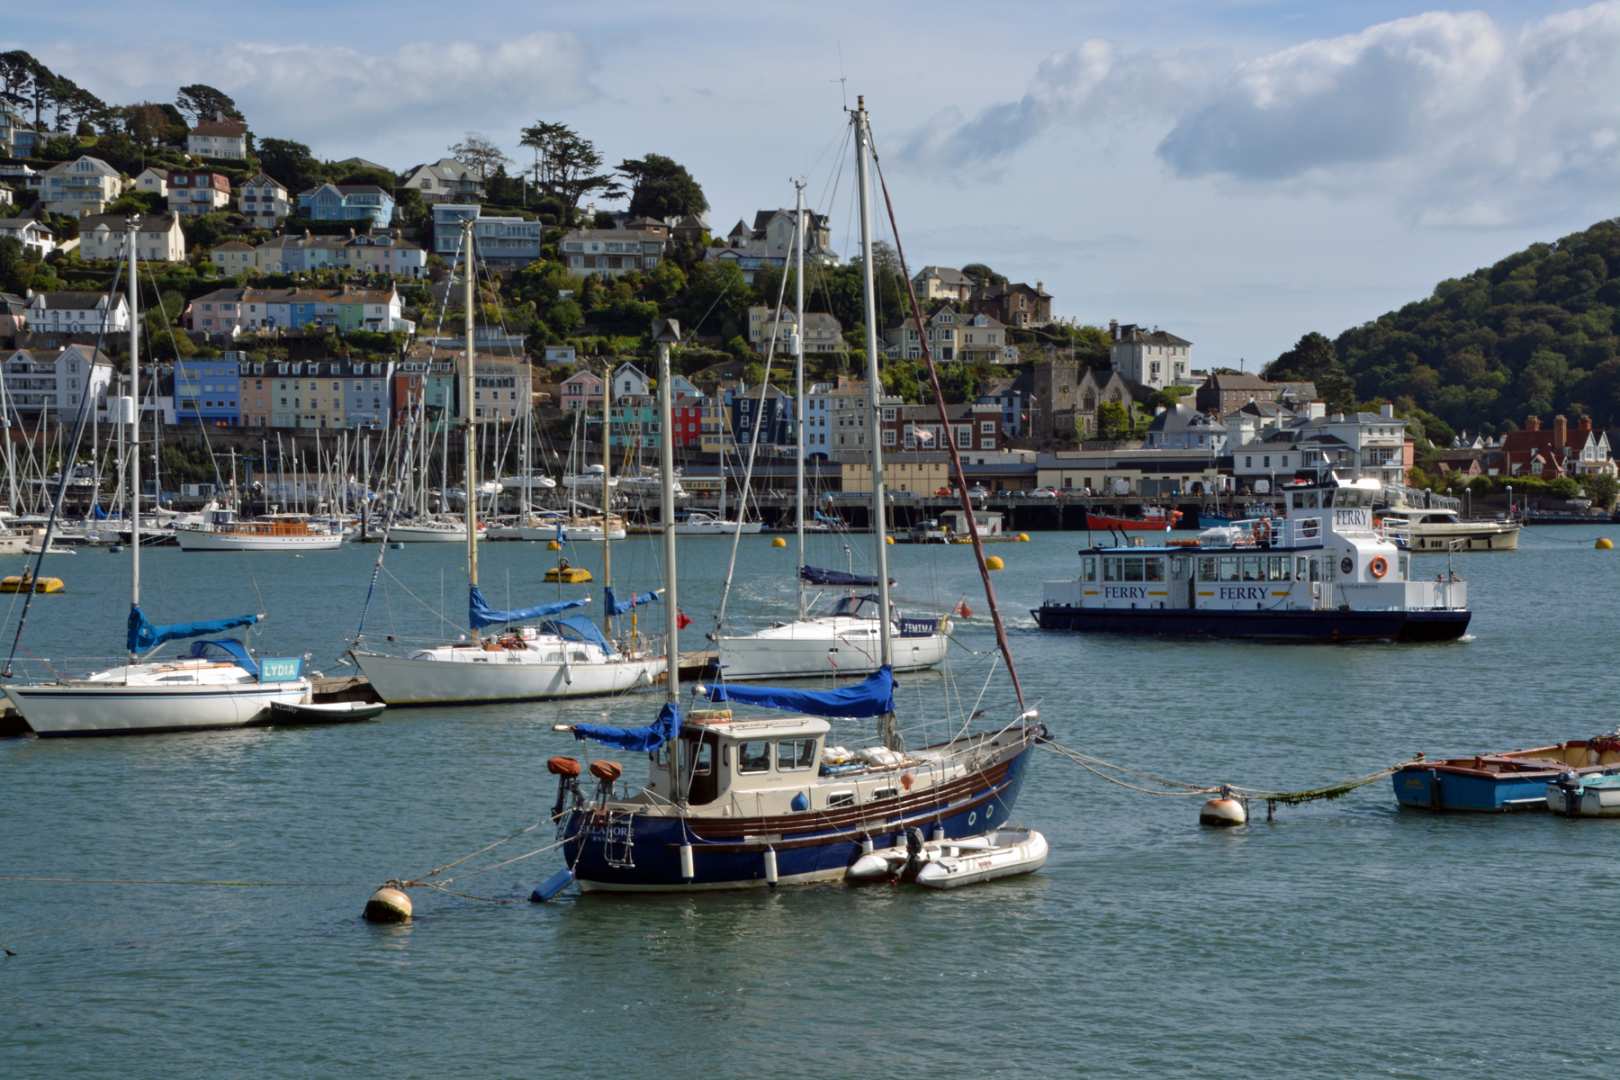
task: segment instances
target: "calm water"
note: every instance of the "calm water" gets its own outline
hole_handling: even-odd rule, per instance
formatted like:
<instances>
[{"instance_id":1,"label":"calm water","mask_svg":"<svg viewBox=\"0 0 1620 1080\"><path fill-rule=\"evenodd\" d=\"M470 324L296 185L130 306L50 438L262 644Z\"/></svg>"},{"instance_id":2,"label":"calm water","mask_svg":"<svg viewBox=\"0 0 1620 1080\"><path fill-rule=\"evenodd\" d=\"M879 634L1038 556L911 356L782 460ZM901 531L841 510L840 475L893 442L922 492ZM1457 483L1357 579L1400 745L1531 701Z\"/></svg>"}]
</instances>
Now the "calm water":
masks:
<instances>
[{"instance_id":1,"label":"calm water","mask_svg":"<svg viewBox=\"0 0 1620 1080\"><path fill-rule=\"evenodd\" d=\"M1195 802L1138 796L1042 754L1016 815L1046 832L1055 854L1040 875L950 893L821 887L758 894L494 904L419 893L413 925L371 928L358 915L377 882L418 873L543 816L554 790L543 760L574 745L549 727L563 715L644 723L657 701L634 697L610 703L399 712L371 726L103 740L0 740L0 873L127 879L221 878L306 883L274 888L0 884L0 1012L0 1071L7 1075L543 1075L567 1066L588 1075L1446 1076L1607 1075L1620 1042L1610 912L1620 875L1620 829L1541 816L1479 819L1396 812L1387 780L1333 803L1283 810L1277 823L1221 833L1198 829ZM1519 554L1459 557L1476 609L1470 641L1433 647L1323 647L1169 643L1042 635L1028 616L1044 577L1068 573L1080 535L1050 534L999 549L1009 566L997 579L1028 692L1060 741L1186 779L1296 788L1368 772L1417 752L1470 752L1591 734L1620 723L1612 646L1620 640L1619 555L1590 549L1601 528L1528 530ZM308 651L327 672L362 607L372 549L297 557L147 553L146 609L163 621L267 606L266 651ZM70 591L38 600L27 638L32 654L54 659L116 650L127 605L127 560L95 551L55 561ZM385 576L370 628L421 633L443 592L462 606L460 549L450 546L391 551ZM981 602L967 548L893 548L905 599ZM745 540L733 610L755 613L790 598L791 554ZM485 586L493 602L548 595L535 581L553 556L531 545L486 545ZM724 574L725 541L682 545L682 605L702 629ZM557 865L549 854L466 882L478 894L518 900ZM657 584L654 541L616 545L615 569L627 586ZM910 676L900 698L909 714L939 713L945 679ZM961 653L950 685L976 697L989 660ZM959 634L975 650L991 644L978 619Z\"/></svg>"}]
</instances>

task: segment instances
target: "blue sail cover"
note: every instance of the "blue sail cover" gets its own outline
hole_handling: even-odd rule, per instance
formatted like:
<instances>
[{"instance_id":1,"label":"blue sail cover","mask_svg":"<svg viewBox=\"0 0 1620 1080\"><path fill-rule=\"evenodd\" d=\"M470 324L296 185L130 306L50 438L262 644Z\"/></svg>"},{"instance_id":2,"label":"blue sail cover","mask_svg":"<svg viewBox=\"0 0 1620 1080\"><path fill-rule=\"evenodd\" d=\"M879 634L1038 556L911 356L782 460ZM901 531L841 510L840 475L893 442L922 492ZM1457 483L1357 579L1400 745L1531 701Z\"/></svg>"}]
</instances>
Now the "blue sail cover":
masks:
<instances>
[{"instance_id":1,"label":"blue sail cover","mask_svg":"<svg viewBox=\"0 0 1620 1080\"><path fill-rule=\"evenodd\" d=\"M892 668L885 666L861 683L830 691L802 690L784 687L757 686L738 684L718 684L699 689L713 702L730 701L825 717L850 718L876 717L894 712Z\"/></svg>"},{"instance_id":2,"label":"blue sail cover","mask_svg":"<svg viewBox=\"0 0 1620 1080\"><path fill-rule=\"evenodd\" d=\"M138 605L132 605L128 619L127 634L127 651L134 653L146 652L168 641L187 638L224 631L257 623L260 617L256 614L247 614L219 619L167 625L153 624L147 620Z\"/></svg>"},{"instance_id":3,"label":"blue sail cover","mask_svg":"<svg viewBox=\"0 0 1620 1080\"><path fill-rule=\"evenodd\" d=\"M589 599L575 599L504 611L491 608L478 586L471 586L469 592L469 624L474 630L491 625L548 617L587 604Z\"/></svg>"},{"instance_id":4,"label":"blue sail cover","mask_svg":"<svg viewBox=\"0 0 1620 1080\"><path fill-rule=\"evenodd\" d=\"M590 619L584 616L567 616L560 618L548 620L542 628L566 638L570 636L599 645L607 654L612 655L617 652L614 646L603 634L600 628Z\"/></svg>"},{"instance_id":5,"label":"blue sail cover","mask_svg":"<svg viewBox=\"0 0 1620 1080\"><path fill-rule=\"evenodd\" d=\"M800 568L800 577L806 582L813 585L837 587L876 587L879 583L875 576L857 575L837 570L805 565Z\"/></svg>"},{"instance_id":6,"label":"blue sail cover","mask_svg":"<svg viewBox=\"0 0 1620 1080\"><path fill-rule=\"evenodd\" d=\"M195 659L224 659L234 663L256 678L259 674L259 667L242 643L235 639L205 639L192 642L187 657Z\"/></svg>"},{"instance_id":7,"label":"blue sail cover","mask_svg":"<svg viewBox=\"0 0 1620 1080\"><path fill-rule=\"evenodd\" d=\"M639 727L627 728L587 723L574 724L572 729L576 740L588 739L629 751L654 751L677 738L681 724L679 706L671 702L665 704L652 724Z\"/></svg>"},{"instance_id":8,"label":"blue sail cover","mask_svg":"<svg viewBox=\"0 0 1620 1080\"><path fill-rule=\"evenodd\" d=\"M622 600L617 599L611 587L605 587L605 601L609 614L617 616L626 613L635 607L655 603L659 598L656 592L633 593L629 598Z\"/></svg>"}]
</instances>

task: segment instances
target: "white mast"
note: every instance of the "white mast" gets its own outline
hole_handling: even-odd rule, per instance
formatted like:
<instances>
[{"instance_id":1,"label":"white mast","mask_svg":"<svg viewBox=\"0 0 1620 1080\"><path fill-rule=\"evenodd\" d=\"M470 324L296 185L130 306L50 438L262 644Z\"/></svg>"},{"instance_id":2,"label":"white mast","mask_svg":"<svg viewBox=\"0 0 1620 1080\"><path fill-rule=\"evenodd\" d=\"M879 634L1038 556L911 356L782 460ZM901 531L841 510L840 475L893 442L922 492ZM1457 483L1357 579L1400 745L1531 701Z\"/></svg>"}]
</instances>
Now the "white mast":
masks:
<instances>
[{"instance_id":1,"label":"white mast","mask_svg":"<svg viewBox=\"0 0 1620 1080\"><path fill-rule=\"evenodd\" d=\"M892 666L893 650L887 550L886 500L881 439L882 424L880 406L881 382L878 358L877 319L871 216L869 168L870 135L863 96L858 96L855 114L861 243L869 418L868 432L871 456L871 518L876 552L875 560L878 582L881 666ZM897 740L893 715L884 716L882 731L884 745L893 748Z\"/></svg>"},{"instance_id":2,"label":"white mast","mask_svg":"<svg viewBox=\"0 0 1620 1080\"><path fill-rule=\"evenodd\" d=\"M659 372L661 509L665 573L666 702L678 706L680 690L678 578L675 523L673 429L670 349L680 336L679 323L673 320L662 320L655 335L658 350ZM678 739L667 747L669 790L671 798L681 805L686 804L680 783L680 747Z\"/></svg>"},{"instance_id":3,"label":"white mast","mask_svg":"<svg viewBox=\"0 0 1620 1080\"><path fill-rule=\"evenodd\" d=\"M140 434L139 411L141 398L138 355L139 337L137 274L137 218L131 217L127 221L129 251L128 296L130 312L129 340L131 381L134 410L131 428L131 606L138 607L140 600L140 550L141 544L139 499L141 490L140 475ZM138 658L133 649L129 654L132 663Z\"/></svg>"},{"instance_id":4,"label":"white mast","mask_svg":"<svg viewBox=\"0 0 1620 1080\"><path fill-rule=\"evenodd\" d=\"M466 362L463 403L465 440L464 445L466 498L464 499L469 588L478 586L477 517L477 470L474 417L475 370L474 351L474 281L473 218L463 221L464 283ZM474 642L479 639L479 631L475 626L472 630Z\"/></svg>"},{"instance_id":5,"label":"white mast","mask_svg":"<svg viewBox=\"0 0 1620 1080\"><path fill-rule=\"evenodd\" d=\"M803 569L805 565L805 522L804 518L806 431L804 369L805 316L804 307L804 249L806 229L803 201L804 180L795 180L796 199L795 212L796 235L795 242L795 270L796 314L794 342L797 446L795 468L795 524L797 547L796 581L798 617L802 622L806 615Z\"/></svg>"}]
</instances>

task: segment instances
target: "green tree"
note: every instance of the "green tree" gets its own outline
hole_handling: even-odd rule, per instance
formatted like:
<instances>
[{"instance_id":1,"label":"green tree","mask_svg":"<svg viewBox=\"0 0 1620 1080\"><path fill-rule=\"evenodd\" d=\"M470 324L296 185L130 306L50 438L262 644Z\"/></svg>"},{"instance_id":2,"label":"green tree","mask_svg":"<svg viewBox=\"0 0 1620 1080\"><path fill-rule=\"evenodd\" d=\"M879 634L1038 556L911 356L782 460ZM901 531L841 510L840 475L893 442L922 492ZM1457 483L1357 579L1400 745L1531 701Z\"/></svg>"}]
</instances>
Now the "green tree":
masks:
<instances>
[{"instance_id":1,"label":"green tree","mask_svg":"<svg viewBox=\"0 0 1620 1080\"><path fill-rule=\"evenodd\" d=\"M194 124L203 120L218 117L241 120L243 116L230 96L222 91L205 84L198 83L180 87L177 94L176 105L181 112L187 114Z\"/></svg>"},{"instance_id":2,"label":"green tree","mask_svg":"<svg viewBox=\"0 0 1620 1080\"><path fill-rule=\"evenodd\" d=\"M656 154L649 154L640 159L625 159L617 169L629 187L629 213L633 216L646 216L660 219L687 215L700 216L710 208L701 187L685 168L669 157Z\"/></svg>"},{"instance_id":3,"label":"green tree","mask_svg":"<svg viewBox=\"0 0 1620 1080\"><path fill-rule=\"evenodd\" d=\"M1106 441L1119 441L1128 437L1132 427L1132 419L1126 407L1121 403L1113 401L1106 401L1099 404L1096 414L1096 433L1098 439Z\"/></svg>"},{"instance_id":4,"label":"green tree","mask_svg":"<svg viewBox=\"0 0 1620 1080\"><path fill-rule=\"evenodd\" d=\"M1265 371L1265 377L1273 381L1312 381L1330 411L1340 412L1352 409L1355 403L1355 387L1336 354L1332 343L1320 333L1310 332L1303 335L1293 348L1281 354Z\"/></svg>"},{"instance_id":5,"label":"green tree","mask_svg":"<svg viewBox=\"0 0 1620 1080\"><path fill-rule=\"evenodd\" d=\"M1583 479L1582 484L1586 494L1597 505L1606 509L1612 509L1620 495L1620 482L1613 476L1606 474L1594 474Z\"/></svg>"},{"instance_id":6,"label":"green tree","mask_svg":"<svg viewBox=\"0 0 1620 1080\"><path fill-rule=\"evenodd\" d=\"M316 186L322 178L322 167L307 145L292 140L276 138L265 138L258 141L257 152L261 171L282 184L293 195Z\"/></svg>"},{"instance_id":7,"label":"green tree","mask_svg":"<svg viewBox=\"0 0 1620 1080\"><path fill-rule=\"evenodd\" d=\"M602 171L603 159L593 144L565 124L541 121L522 130L521 145L534 151L533 177L536 187L545 194L557 200L562 209L560 225L569 226L574 223L579 202L585 195L593 193L603 198L616 199L624 194L614 173Z\"/></svg>"},{"instance_id":8,"label":"green tree","mask_svg":"<svg viewBox=\"0 0 1620 1080\"><path fill-rule=\"evenodd\" d=\"M451 145L448 149L455 158L469 168L477 170L482 181L499 167L511 164L510 160L498 146L486 136L476 132L467 132L462 141Z\"/></svg>"}]
</instances>

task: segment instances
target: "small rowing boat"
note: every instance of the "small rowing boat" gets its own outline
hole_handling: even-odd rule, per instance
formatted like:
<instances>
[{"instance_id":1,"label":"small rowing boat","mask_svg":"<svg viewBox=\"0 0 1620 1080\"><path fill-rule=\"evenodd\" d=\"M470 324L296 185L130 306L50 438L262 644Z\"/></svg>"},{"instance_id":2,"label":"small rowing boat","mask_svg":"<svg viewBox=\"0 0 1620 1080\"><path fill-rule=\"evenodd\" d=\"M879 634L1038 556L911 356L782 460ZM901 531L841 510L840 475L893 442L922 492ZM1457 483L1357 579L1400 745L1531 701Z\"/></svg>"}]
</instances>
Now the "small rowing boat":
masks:
<instances>
[{"instance_id":1,"label":"small rowing boat","mask_svg":"<svg viewBox=\"0 0 1620 1080\"><path fill-rule=\"evenodd\" d=\"M304 703L277 701L272 703L267 722L280 726L295 725L319 725L362 721L375 718L385 710L386 704L379 702L344 702Z\"/></svg>"},{"instance_id":2,"label":"small rowing boat","mask_svg":"<svg viewBox=\"0 0 1620 1080\"><path fill-rule=\"evenodd\" d=\"M903 880L939 890L1033 872L1043 866L1050 850L1042 834L1035 830L1008 828L956 839L924 841L920 829L909 830L906 845L880 849L863 855L850 866L846 876L853 883Z\"/></svg>"},{"instance_id":3,"label":"small rowing boat","mask_svg":"<svg viewBox=\"0 0 1620 1080\"><path fill-rule=\"evenodd\" d=\"M1546 786L1545 799L1548 810L1570 817L1620 817L1620 774L1583 775L1569 771Z\"/></svg>"}]
</instances>

